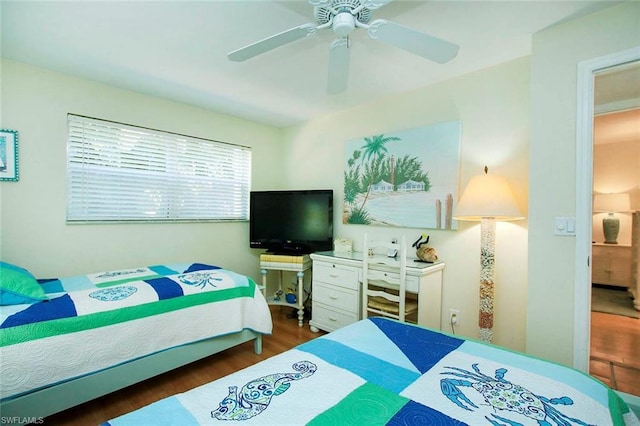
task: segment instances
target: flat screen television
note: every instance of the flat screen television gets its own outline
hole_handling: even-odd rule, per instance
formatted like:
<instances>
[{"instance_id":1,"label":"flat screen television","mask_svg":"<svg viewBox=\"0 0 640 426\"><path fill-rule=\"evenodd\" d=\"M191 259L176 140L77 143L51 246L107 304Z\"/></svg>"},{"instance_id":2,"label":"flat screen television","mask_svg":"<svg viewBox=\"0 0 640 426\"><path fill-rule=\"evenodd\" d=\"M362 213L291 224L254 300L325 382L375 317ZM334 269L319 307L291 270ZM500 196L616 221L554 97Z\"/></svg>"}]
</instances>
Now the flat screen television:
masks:
<instances>
[{"instance_id":1,"label":"flat screen television","mask_svg":"<svg viewBox=\"0 0 640 426\"><path fill-rule=\"evenodd\" d=\"M333 235L333 190L283 190L281 191L251 191L250 196L250 247L266 249L270 252L282 254L306 254L316 251L326 251L332 249Z\"/></svg>"}]
</instances>

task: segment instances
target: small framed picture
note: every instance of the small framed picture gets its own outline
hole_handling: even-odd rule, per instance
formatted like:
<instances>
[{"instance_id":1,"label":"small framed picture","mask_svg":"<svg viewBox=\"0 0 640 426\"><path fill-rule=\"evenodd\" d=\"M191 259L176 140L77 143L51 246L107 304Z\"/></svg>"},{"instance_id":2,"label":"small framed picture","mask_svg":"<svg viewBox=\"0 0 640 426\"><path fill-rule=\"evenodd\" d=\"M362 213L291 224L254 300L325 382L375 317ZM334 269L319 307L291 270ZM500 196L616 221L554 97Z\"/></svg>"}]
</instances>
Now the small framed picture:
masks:
<instances>
[{"instance_id":1,"label":"small framed picture","mask_svg":"<svg viewBox=\"0 0 640 426\"><path fill-rule=\"evenodd\" d=\"M18 162L18 132L13 130L4 129L0 129L0 181L19 181Z\"/></svg>"}]
</instances>

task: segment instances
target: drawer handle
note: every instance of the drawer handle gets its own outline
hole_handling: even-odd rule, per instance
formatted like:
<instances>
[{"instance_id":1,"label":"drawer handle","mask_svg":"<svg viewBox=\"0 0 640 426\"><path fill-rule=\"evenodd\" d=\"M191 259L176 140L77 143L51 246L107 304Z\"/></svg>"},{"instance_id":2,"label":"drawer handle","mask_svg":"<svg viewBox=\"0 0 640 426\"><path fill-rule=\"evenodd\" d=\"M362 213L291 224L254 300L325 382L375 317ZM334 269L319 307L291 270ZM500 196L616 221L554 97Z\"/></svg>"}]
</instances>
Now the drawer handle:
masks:
<instances>
[{"instance_id":1,"label":"drawer handle","mask_svg":"<svg viewBox=\"0 0 640 426\"><path fill-rule=\"evenodd\" d=\"M331 321L335 321L334 322L338 320L336 317L329 317L330 322Z\"/></svg>"},{"instance_id":2,"label":"drawer handle","mask_svg":"<svg viewBox=\"0 0 640 426\"><path fill-rule=\"evenodd\" d=\"M333 273L329 275L334 278L339 276L340 275L336 273Z\"/></svg>"},{"instance_id":3,"label":"drawer handle","mask_svg":"<svg viewBox=\"0 0 640 426\"><path fill-rule=\"evenodd\" d=\"M333 295L329 295L329 298L333 300L337 300L338 298L338 296L331 294Z\"/></svg>"}]
</instances>

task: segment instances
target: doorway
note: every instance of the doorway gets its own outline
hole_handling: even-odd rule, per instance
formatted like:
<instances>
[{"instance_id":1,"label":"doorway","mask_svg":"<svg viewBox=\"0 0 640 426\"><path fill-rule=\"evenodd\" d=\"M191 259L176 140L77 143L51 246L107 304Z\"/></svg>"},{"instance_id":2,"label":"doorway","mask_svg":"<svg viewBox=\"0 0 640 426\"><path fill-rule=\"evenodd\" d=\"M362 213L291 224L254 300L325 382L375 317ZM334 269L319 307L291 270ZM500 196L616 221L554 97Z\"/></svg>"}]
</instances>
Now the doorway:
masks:
<instances>
[{"instance_id":1,"label":"doorway","mask_svg":"<svg viewBox=\"0 0 640 426\"><path fill-rule=\"evenodd\" d=\"M578 71L577 165L577 188L576 225L577 229L576 240L576 281L574 351L574 366L586 372L590 370L592 318L591 311L592 242L600 231L593 226L592 194L594 190L594 119L596 113L602 112L602 108L631 109L633 102L640 104L640 83L637 88L627 85L620 88L617 93L607 93L612 96L618 96L618 99L609 98L603 99L598 80L606 81L599 78L629 68L630 64L640 66L640 52L635 49L580 63ZM609 336L622 334L609 331ZM600 327L600 317L595 325ZM630 99L629 94L639 99ZM607 365L613 371L612 364Z\"/></svg>"},{"instance_id":2,"label":"doorway","mask_svg":"<svg viewBox=\"0 0 640 426\"><path fill-rule=\"evenodd\" d=\"M640 173L640 62L633 62L595 72L594 100L593 173L594 215L592 234L592 288L589 373L615 389L640 397L640 341L640 322L632 297L637 297L637 279L632 272L633 260L638 258L638 242L632 244L632 210L638 209ZM610 223L618 223L618 227L610 227ZM611 230L618 230L617 235Z\"/></svg>"}]
</instances>

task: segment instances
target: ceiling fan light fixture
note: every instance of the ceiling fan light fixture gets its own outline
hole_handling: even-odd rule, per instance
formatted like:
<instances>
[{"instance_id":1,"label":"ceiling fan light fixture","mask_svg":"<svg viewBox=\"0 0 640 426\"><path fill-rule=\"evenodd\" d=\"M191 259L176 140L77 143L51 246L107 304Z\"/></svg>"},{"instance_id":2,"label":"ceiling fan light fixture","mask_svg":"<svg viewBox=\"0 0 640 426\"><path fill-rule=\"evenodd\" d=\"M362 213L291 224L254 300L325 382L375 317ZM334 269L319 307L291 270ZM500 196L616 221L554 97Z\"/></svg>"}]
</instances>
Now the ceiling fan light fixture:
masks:
<instances>
[{"instance_id":1,"label":"ceiling fan light fixture","mask_svg":"<svg viewBox=\"0 0 640 426\"><path fill-rule=\"evenodd\" d=\"M355 28L355 18L349 11L345 11L339 13L334 16L333 21L333 29L336 35L340 37L345 37L349 35Z\"/></svg>"}]
</instances>

